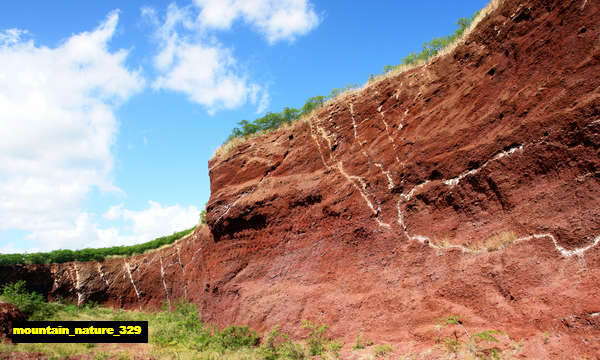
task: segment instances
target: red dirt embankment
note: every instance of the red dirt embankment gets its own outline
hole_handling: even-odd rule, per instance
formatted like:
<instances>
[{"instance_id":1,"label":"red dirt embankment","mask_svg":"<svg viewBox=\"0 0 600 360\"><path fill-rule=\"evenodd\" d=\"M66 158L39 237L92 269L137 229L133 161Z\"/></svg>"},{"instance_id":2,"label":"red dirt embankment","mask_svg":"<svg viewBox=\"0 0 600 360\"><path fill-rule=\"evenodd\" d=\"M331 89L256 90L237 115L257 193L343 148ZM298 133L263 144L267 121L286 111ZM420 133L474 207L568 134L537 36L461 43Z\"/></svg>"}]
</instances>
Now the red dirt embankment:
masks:
<instances>
[{"instance_id":1,"label":"red dirt embankment","mask_svg":"<svg viewBox=\"0 0 600 360\"><path fill-rule=\"evenodd\" d=\"M18 321L24 321L27 317L13 305L9 303L0 302L0 341L10 340L12 336L12 328L14 323Z\"/></svg>"},{"instance_id":2,"label":"red dirt embankment","mask_svg":"<svg viewBox=\"0 0 600 360\"><path fill-rule=\"evenodd\" d=\"M468 330L495 329L506 331L513 340L523 339L527 353L538 357L569 358L600 353L600 162L600 2L591 0L541 1L504 1L451 54L343 97L323 107L313 117L291 129L280 130L239 145L210 161L211 197L208 207L207 226L174 245L149 254L94 263L74 263L44 266L21 266L1 271L0 283L25 277L51 297L61 294L81 302L91 300L128 308L157 307L161 302L183 297L198 304L205 320L219 325L246 324L261 331L278 324L298 334L302 318L330 324L333 334L351 339L362 332L369 338L401 344L433 344L438 335L434 320L451 315L461 315Z\"/></svg>"}]
</instances>

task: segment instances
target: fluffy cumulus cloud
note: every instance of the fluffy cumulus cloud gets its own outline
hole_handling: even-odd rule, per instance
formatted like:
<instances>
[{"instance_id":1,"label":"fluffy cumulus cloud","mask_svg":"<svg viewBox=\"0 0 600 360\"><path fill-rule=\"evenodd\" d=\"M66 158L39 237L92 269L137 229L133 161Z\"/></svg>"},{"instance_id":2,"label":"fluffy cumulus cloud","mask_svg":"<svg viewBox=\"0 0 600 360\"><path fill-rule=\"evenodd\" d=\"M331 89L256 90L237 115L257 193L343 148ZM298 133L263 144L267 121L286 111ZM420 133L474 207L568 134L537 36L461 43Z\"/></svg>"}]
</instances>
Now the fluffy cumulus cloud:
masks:
<instances>
[{"instance_id":1,"label":"fluffy cumulus cloud","mask_svg":"<svg viewBox=\"0 0 600 360\"><path fill-rule=\"evenodd\" d=\"M194 4L201 9L198 18L203 27L218 29L229 29L234 21L241 19L257 29L271 44L282 40L293 41L298 36L306 34L315 28L319 23L319 18L310 2L305 0L194 0Z\"/></svg>"},{"instance_id":2,"label":"fluffy cumulus cloud","mask_svg":"<svg viewBox=\"0 0 600 360\"><path fill-rule=\"evenodd\" d=\"M184 41L172 40L175 44L169 44L161 53L157 59L158 68L165 71L163 75L159 76L153 84L154 89L168 89L186 94L191 101L204 105L212 112L221 108L230 109L238 107L249 101L256 104L258 94L262 92L262 88L258 85L248 81L246 77L235 71L236 62L229 50L216 46L211 47L201 44L194 44ZM163 61L164 57L169 60Z\"/></svg>"},{"instance_id":3,"label":"fluffy cumulus cloud","mask_svg":"<svg viewBox=\"0 0 600 360\"><path fill-rule=\"evenodd\" d=\"M113 186L111 179L113 160L111 149L117 129L117 122L114 115L115 108L143 88L145 82L137 70L128 69L125 63L128 54L127 50L109 51L108 44L115 32L119 16L118 12L113 12L93 31L73 35L56 48L35 45L23 30L13 29L0 31L0 121L0 224L0 230L15 229L33 231L35 240L50 239L46 234L59 234L66 229L85 226L87 219L81 212L81 204L91 188L96 187L104 191L120 191Z\"/></svg>"},{"instance_id":4,"label":"fluffy cumulus cloud","mask_svg":"<svg viewBox=\"0 0 600 360\"><path fill-rule=\"evenodd\" d=\"M147 208L142 210L126 210L122 204L110 207L103 216L106 220L121 220L127 225L123 227L100 226L96 217L86 212L79 213L72 224L33 231L29 238L34 239L36 246L27 250L34 251L45 251L63 248L106 247L118 245L131 245L149 241L158 237L168 235L191 227L198 223L200 211L194 206L184 207L179 205L165 206L150 200ZM9 243L0 248L0 252L7 252L24 251L15 244Z\"/></svg>"},{"instance_id":5,"label":"fluffy cumulus cloud","mask_svg":"<svg viewBox=\"0 0 600 360\"><path fill-rule=\"evenodd\" d=\"M255 104L258 108L257 112L263 112L268 105L269 95L264 87L249 80L247 75L241 70L231 51L216 40L213 31L229 29L234 21L241 19L265 36L269 44L284 40L292 41L298 36L306 34L318 25L319 19L310 3L305 0L281 0L277 1L265 0L197 0L192 4L182 8L173 3L167 8L165 16L161 18L153 8L142 8L142 15L156 27L155 34L160 48L154 59L155 66L159 75L152 85L155 90L170 90L186 94L191 101L203 105L212 113L220 109L231 109L247 103Z\"/></svg>"},{"instance_id":6,"label":"fluffy cumulus cloud","mask_svg":"<svg viewBox=\"0 0 600 360\"><path fill-rule=\"evenodd\" d=\"M147 209L137 211L126 209L121 205L110 207L103 217L110 220L123 220L131 224L130 235L125 235L117 234L123 244L130 244L142 242L189 228L198 223L200 211L197 207L193 206L184 207L179 205L169 206L164 206L157 202L149 201ZM108 241L112 241L112 237L109 237Z\"/></svg>"}]
</instances>

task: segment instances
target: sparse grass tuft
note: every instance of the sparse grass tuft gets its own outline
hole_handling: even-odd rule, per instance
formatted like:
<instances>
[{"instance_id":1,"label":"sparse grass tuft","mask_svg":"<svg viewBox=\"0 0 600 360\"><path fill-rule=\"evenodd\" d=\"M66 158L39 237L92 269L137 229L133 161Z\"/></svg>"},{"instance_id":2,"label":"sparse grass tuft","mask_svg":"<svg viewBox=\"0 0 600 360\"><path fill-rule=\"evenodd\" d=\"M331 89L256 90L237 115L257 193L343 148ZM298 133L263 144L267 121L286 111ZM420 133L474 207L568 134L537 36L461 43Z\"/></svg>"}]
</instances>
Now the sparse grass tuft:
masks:
<instances>
[{"instance_id":1,"label":"sparse grass tuft","mask_svg":"<svg viewBox=\"0 0 600 360\"><path fill-rule=\"evenodd\" d=\"M495 346L490 348L489 344L500 343L500 340L496 337L501 335L507 338L509 337L500 331L489 329L472 334L471 336L464 325L464 321L459 316L450 316L438 320L440 327L451 326L459 326L466 336L459 336L455 331L453 337L438 339L442 346L448 354L461 357L473 357L479 359L486 359L497 360L501 359L501 350ZM488 346L481 346L487 343Z\"/></svg>"},{"instance_id":2,"label":"sparse grass tuft","mask_svg":"<svg viewBox=\"0 0 600 360\"><path fill-rule=\"evenodd\" d=\"M388 354L389 353L394 351L394 349L391 345L387 344L383 344L381 345L376 345L373 349L373 353L376 358L378 357L382 357Z\"/></svg>"},{"instance_id":3,"label":"sparse grass tuft","mask_svg":"<svg viewBox=\"0 0 600 360\"><path fill-rule=\"evenodd\" d=\"M365 339L363 334L359 334L355 340L355 342L352 347L353 350L358 350L363 349L366 347L373 345L373 341L366 339Z\"/></svg>"}]
</instances>

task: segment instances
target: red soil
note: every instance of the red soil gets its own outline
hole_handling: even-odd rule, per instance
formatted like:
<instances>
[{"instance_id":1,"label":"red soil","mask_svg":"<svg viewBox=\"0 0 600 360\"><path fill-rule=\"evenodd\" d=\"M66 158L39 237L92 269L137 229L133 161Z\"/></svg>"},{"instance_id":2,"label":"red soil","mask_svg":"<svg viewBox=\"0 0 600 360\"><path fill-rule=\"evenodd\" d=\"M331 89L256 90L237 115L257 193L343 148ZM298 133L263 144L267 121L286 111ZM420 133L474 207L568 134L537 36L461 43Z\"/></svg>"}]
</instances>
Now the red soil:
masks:
<instances>
[{"instance_id":1,"label":"red soil","mask_svg":"<svg viewBox=\"0 0 600 360\"><path fill-rule=\"evenodd\" d=\"M14 322L18 321L22 321L26 320L26 316L13 305L14 304L0 302L0 341L5 340L10 340L11 336L11 332Z\"/></svg>"}]
</instances>

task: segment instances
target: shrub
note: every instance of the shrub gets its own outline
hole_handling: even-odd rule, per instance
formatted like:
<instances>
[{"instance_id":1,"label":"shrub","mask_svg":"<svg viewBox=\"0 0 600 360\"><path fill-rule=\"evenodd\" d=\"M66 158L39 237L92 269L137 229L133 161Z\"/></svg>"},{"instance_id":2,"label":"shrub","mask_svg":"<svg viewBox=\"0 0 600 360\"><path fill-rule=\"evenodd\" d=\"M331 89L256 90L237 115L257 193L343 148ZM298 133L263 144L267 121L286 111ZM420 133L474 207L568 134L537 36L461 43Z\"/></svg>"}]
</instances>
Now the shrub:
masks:
<instances>
[{"instance_id":1,"label":"shrub","mask_svg":"<svg viewBox=\"0 0 600 360\"><path fill-rule=\"evenodd\" d=\"M444 345L448 353L457 354L462 347L465 346L471 354L477 356L477 358L481 358L485 356L484 358L496 359L500 359L500 354L498 348L493 348L489 350L491 353L490 357L487 357L480 346L480 342L497 343L500 341L495 337L498 335L506 335L498 330L486 330L470 335L469 333L463 324L463 320L457 316L451 316L437 320L443 325L441 326L455 325L461 327L466 336L466 341L462 343L455 332L454 338L441 339L442 344Z\"/></svg>"},{"instance_id":2,"label":"shrub","mask_svg":"<svg viewBox=\"0 0 600 360\"><path fill-rule=\"evenodd\" d=\"M28 316L37 315L36 317L43 317L51 312L50 308L42 295L36 292L29 292L26 287L26 282L22 280L17 282L4 285L2 289L1 297L6 301L14 305L22 312Z\"/></svg>"},{"instance_id":3,"label":"shrub","mask_svg":"<svg viewBox=\"0 0 600 360\"><path fill-rule=\"evenodd\" d=\"M413 52L402 59L400 65L385 65L382 72L386 73L393 70L402 65L411 65L426 61L437 55L442 50L462 37L464 33L481 11L478 11L469 18L464 17L457 20L456 24L458 27L451 35L434 38L430 41L423 44L421 52L417 53Z\"/></svg>"},{"instance_id":4,"label":"shrub","mask_svg":"<svg viewBox=\"0 0 600 360\"><path fill-rule=\"evenodd\" d=\"M163 307L163 311L156 314L155 323L156 327L150 338L152 342L162 347L167 347L181 345L199 351L213 351L221 354L225 352L258 345L259 337L256 333L245 326L229 326L220 331L215 327L208 327L202 322L196 306L183 300L179 300L174 302L170 310L166 303Z\"/></svg>"},{"instance_id":5,"label":"shrub","mask_svg":"<svg viewBox=\"0 0 600 360\"><path fill-rule=\"evenodd\" d=\"M224 143L225 145L237 138L244 138L257 133L276 129L284 125L289 124L309 114L323 105L326 101L334 98L344 92L358 87L358 84L351 84L341 88L333 88L328 96L324 96L320 95L309 98L300 109L285 107L281 112L277 113L269 112L265 115L250 122L247 120L242 120L237 123L240 127L235 127Z\"/></svg>"},{"instance_id":6,"label":"shrub","mask_svg":"<svg viewBox=\"0 0 600 360\"><path fill-rule=\"evenodd\" d=\"M289 124L303 116L308 114L322 105L327 98L323 96L316 96L308 99L300 110L298 109L286 107L279 113L275 113L269 112L265 115L250 122L246 120L242 120L237 123L240 127L235 127L232 132L226 140L225 143L229 142L236 138L243 138L262 131L266 131L276 129L285 124Z\"/></svg>"},{"instance_id":7,"label":"shrub","mask_svg":"<svg viewBox=\"0 0 600 360\"><path fill-rule=\"evenodd\" d=\"M324 353L326 349L326 345L330 342L330 339L324 337L324 334L328 328L328 326L324 324L320 325L315 324L308 320L304 320L303 324L303 328L310 330L309 335L306 341L311 355L320 355Z\"/></svg>"},{"instance_id":8,"label":"shrub","mask_svg":"<svg viewBox=\"0 0 600 360\"><path fill-rule=\"evenodd\" d=\"M295 359L299 360L305 358L305 350L303 346L297 343L293 343L290 339L289 335L281 332L279 326L275 326L264 338L262 345L259 348L259 353L264 360L274 360L282 358L289 359Z\"/></svg>"},{"instance_id":9,"label":"shrub","mask_svg":"<svg viewBox=\"0 0 600 360\"><path fill-rule=\"evenodd\" d=\"M340 358L340 356L339 352L342 348L344 344L343 342L338 340L339 341L332 341L330 342L328 347L330 352L332 353L335 358Z\"/></svg>"},{"instance_id":10,"label":"shrub","mask_svg":"<svg viewBox=\"0 0 600 360\"><path fill-rule=\"evenodd\" d=\"M260 338L255 331L251 330L246 326L229 326L220 331L215 332L214 336L214 343L218 345L219 348L230 350L236 350L245 347L252 347L258 345Z\"/></svg>"},{"instance_id":11,"label":"shrub","mask_svg":"<svg viewBox=\"0 0 600 360\"><path fill-rule=\"evenodd\" d=\"M279 347L279 359L300 360L307 358L305 348L301 344L292 342L293 341L289 341L282 343Z\"/></svg>"}]
</instances>

